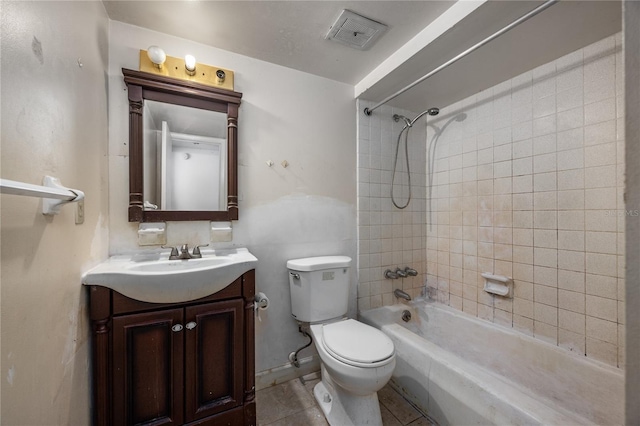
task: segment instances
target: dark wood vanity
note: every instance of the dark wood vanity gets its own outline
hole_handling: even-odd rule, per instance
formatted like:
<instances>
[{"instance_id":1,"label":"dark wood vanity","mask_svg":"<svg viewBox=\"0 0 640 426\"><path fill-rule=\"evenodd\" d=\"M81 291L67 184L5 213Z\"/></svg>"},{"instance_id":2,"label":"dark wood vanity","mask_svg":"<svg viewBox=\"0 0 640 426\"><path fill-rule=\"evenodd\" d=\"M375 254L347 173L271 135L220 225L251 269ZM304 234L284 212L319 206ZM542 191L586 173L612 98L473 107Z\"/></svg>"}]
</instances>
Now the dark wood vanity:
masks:
<instances>
[{"instance_id":1,"label":"dark wood vanity","mask_svg":"<svg viewBox=\"0 0 640 426\"><path fill-rule=\"evenodd\" d=\"M255 270L250 270L222 290L210 296L187 302L165 304L136 301L108 288L94 285L89 286L93 347L93 418L96 425L256 425L255 396L255 359L254 316Z\"/></svg>"}]
</instances>

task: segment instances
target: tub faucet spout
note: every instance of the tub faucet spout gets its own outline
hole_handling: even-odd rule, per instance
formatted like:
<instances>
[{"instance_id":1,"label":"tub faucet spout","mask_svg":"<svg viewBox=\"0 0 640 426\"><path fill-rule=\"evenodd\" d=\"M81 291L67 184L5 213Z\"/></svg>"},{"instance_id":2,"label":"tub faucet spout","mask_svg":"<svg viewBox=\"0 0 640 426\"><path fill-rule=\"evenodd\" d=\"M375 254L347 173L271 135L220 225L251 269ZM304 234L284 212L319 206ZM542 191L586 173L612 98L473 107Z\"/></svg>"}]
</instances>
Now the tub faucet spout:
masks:
<instances>
[{"instance_id":1,"label":"tub faucet spout","mask_svg":"<svg viewBox=\"0 0 640 426\"><path fill-rule=\"evenodd\" d=\"M400 289L395 289L394 292L395 297L404 299L408 301L410 301L412 300L410 295L404 291Z\"/></svg>"}]
</instances>

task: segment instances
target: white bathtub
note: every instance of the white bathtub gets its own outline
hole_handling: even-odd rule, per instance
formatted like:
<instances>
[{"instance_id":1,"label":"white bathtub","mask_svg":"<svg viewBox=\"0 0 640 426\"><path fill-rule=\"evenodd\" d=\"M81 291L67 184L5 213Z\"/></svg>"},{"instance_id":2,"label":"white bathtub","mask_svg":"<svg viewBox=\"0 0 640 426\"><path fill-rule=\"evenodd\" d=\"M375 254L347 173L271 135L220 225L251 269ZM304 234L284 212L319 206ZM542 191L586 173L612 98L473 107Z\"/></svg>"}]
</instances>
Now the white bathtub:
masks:
<instances>
[{"instance_id":1,"label":"white bathtub","mask_svg":"<svg viewBox=\"0 0 640 426\"><path fill-rule=\"evenodd\" d=\"M418 301L409 305L396 305L369 310L359 315L362 321L382 330L394 340L397 353L397 363L392 382L408 399L442 426L451 425L493 424L498 425L619 425L623 424L624 382L622 371L511 330L478 319L440 304ZM401 320L403 309L409 309L413 318L407 324Z\"/></svg>"}]
</instances>

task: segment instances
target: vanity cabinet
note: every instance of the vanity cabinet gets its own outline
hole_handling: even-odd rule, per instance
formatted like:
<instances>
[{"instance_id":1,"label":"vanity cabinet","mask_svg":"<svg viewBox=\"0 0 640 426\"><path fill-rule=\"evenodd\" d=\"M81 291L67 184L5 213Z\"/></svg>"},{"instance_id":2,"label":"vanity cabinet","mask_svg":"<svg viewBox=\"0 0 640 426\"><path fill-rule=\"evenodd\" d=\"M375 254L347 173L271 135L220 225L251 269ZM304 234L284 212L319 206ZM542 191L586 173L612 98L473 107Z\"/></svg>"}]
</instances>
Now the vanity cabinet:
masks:
<instances>
[{"instance_id":1,"label":"vanity cabinet","mask_svg":"<svg viewBox=\"0 0 640 426\"><path fill-rule=\"evenodd\" d=\"M90 308L93 328L94 424L101 425L255 425L254 350L254 316L255 272L250 270L218 293L201 299L182 303L160 304L136 301L106 287L90 286Z\"/></svg>"}]
</instances>

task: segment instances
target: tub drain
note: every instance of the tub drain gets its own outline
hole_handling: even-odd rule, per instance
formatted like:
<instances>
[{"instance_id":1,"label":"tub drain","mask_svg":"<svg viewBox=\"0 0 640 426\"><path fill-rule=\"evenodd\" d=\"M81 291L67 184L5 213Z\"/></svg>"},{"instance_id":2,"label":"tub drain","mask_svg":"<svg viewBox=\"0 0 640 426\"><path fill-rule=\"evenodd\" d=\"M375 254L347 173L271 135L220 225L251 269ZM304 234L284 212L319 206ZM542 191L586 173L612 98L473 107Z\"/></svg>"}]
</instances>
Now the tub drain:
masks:
<instances>
[{"instance_id":1,"label":"tub drain","mask_svg":"<svg viewBox=\"0 0 640 426\"><path fill-rule=\"evenodd\" d=\"M412 317L410 311L406 310L405 309L402 313L402 319L405 323L406 322L410 321Z\"/></svg>"}]
</instances>

